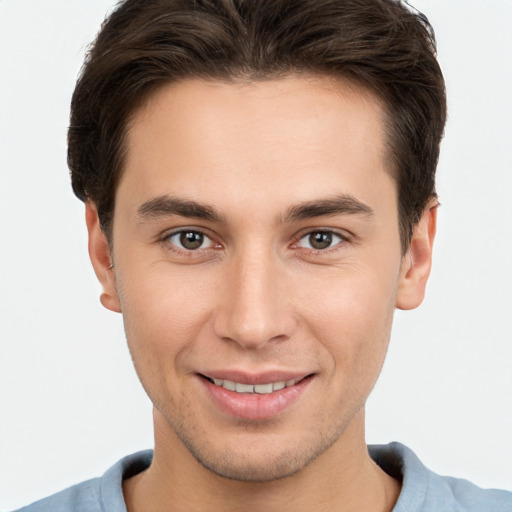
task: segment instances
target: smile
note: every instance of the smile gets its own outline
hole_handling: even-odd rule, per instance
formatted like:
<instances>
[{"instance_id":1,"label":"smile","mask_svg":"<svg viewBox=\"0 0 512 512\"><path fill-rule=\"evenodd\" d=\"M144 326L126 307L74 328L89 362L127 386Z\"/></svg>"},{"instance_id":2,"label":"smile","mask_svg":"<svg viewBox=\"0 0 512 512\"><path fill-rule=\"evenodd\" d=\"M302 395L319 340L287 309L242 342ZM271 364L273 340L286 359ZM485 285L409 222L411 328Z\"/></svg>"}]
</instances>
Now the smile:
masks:
<instances>
[{"instance_id":1,"label":"smile","mask_svg":"<svg viewBox=\"0 0 512 512\"><path fill-rule=\"evenodd\" d=\"M227 380L217 379L211 379L216 386L222 387L225 389L239 393L254 394L267 394L284 389L284 388L293 386L301 380L301 378L297 379L293 379L285 381L280 381L254 385L235 382Z\"/></svg>"},{"instance_id":2,"label":"smile","mask_svg":"<svg viewBox=\"0 0 512 512\"><path fill-rule=\"evenodd\" d=\"M235 372L225 372L225 375L208 376L204 374L199 374L205 389L215 404L223 411L229 415L241 419L256 421L266 420L277 416L283 413L304 394L314 378L314 374L288 375L281 372L270 372L266 375L262 374L250 376L246 374ZM222 376L230 377L228 379L221 379Z\"/></svg>"}]
</instances>

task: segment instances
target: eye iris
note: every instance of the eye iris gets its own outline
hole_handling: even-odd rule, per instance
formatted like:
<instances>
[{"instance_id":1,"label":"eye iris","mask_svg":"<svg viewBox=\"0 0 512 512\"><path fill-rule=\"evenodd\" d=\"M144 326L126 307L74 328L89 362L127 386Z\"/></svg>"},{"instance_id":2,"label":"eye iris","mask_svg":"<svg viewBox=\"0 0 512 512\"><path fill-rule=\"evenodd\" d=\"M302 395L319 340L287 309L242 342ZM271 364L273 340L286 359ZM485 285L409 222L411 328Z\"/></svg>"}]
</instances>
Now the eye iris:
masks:
<instances>
[{"instance_id":1,"label":"eye iris","mask_svg":"<svg viewBox=\"0 0 512 512\"><path fill-rule=\"evenodd\" d=\"M180 234L180 242L184 248L191 250L199 249L203 243L204 239L204 235L200 233L191 231L192 232L184 232Z\"/></svg>"},{"instance_id":2,"label":"eye iris","mask_svg":"<svg viewBox=\"0 0 512 512\"><path fill-rule=\"evenodd\" d=\"M309 237L309 241L311 246L316 249L325 249L329 247L332 243L332 234L327 232L314 232Z\"/></svg>"}]
</instances>

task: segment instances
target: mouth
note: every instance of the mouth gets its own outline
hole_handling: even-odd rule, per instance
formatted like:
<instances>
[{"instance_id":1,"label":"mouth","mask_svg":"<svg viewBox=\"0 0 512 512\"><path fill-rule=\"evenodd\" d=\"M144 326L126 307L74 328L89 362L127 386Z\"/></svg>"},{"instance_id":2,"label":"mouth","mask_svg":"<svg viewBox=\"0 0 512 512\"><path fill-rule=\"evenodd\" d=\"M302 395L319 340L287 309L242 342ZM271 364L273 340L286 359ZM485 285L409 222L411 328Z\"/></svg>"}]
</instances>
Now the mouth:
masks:
<instances>
[{"instance_id":1,"label":"mouth","mask_svg":"<svg viewBox=\"0 0 512 512\"><path fill-rule=\"evenodd\" d=\"M294 379L257 384L250 384L215 378L212 378L202 375L202 377L208 380L216 386L221 387L229 391L245 394L256 394L263 395L270 394L277 391L294 386L306 377L302 377Z\"/></svg>"},{"instance_id":2,"label":"mouth","mask_svg":"<svg viewBox=\"0 0 512 512\"><path fill-rule=\"evenodd\" d=\"M260 421L278 417L291 409L292 405L300 400L314 379L314 374L299 375L271 374L266 375L250 376L236 372L227 372L229 375L210 375L198 374L208 394L219 409L230 416L246 420ZM221 376L230 378L221 379Z\"/></svg>"}]
</instances>

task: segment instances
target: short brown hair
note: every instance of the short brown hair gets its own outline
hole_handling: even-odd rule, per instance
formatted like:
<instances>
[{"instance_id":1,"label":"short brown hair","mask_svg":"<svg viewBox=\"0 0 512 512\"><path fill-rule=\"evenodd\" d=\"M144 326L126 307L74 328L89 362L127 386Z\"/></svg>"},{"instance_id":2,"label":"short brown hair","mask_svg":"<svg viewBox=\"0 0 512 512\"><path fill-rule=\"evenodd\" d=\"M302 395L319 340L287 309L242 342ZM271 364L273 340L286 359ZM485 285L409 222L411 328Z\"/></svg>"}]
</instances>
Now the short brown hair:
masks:
<instances>
[{"instance_id":1,"label":"short brown hair","mask_svg":"<svg viewBox=\"0 0 512 512\"><path fill-rule=\"evenodd\" d=\"M71 172L73 190L80 199L95 202L103 231L110 237L114 208L115 189L123 169L125 129L131 117L150 95L163 85L187 78L230 80L263 80L304 72L351 80L363 84L380 97L386 108L389 153L392 173L397 182L400 229L403 251L407 249L413 229L431 198L435 196L435 173L446 116L446 102L443 76L437 61L434 33L425 16L397 0L123 0L105 21L87 56L73 95L68 140L68 162Z\"/></svg>"}]
</instances>

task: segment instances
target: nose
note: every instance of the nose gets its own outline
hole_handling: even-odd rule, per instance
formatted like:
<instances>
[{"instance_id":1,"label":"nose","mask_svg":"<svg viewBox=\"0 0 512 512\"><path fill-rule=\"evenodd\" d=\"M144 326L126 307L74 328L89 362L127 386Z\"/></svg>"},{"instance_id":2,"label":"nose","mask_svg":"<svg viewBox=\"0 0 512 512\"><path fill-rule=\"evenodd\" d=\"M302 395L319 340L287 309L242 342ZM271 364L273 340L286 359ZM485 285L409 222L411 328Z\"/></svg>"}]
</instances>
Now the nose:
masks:
<instances>
[{"instance_id":1,"label":"nose","mask_svg":"<svg viewBox=\"0 0 512 512\"><path fill-rule=\"evenodd\" d=\"M260 349L270 343L277 343L287 340L292 336L297 324L293 309L286 271L277 257L252 251L252 254L246 254L227 264L222 279L223 283L219 290L219 302L214 318L214 330L217 337L237 344L247 350Z\"/></svg>"}]
</instances>

